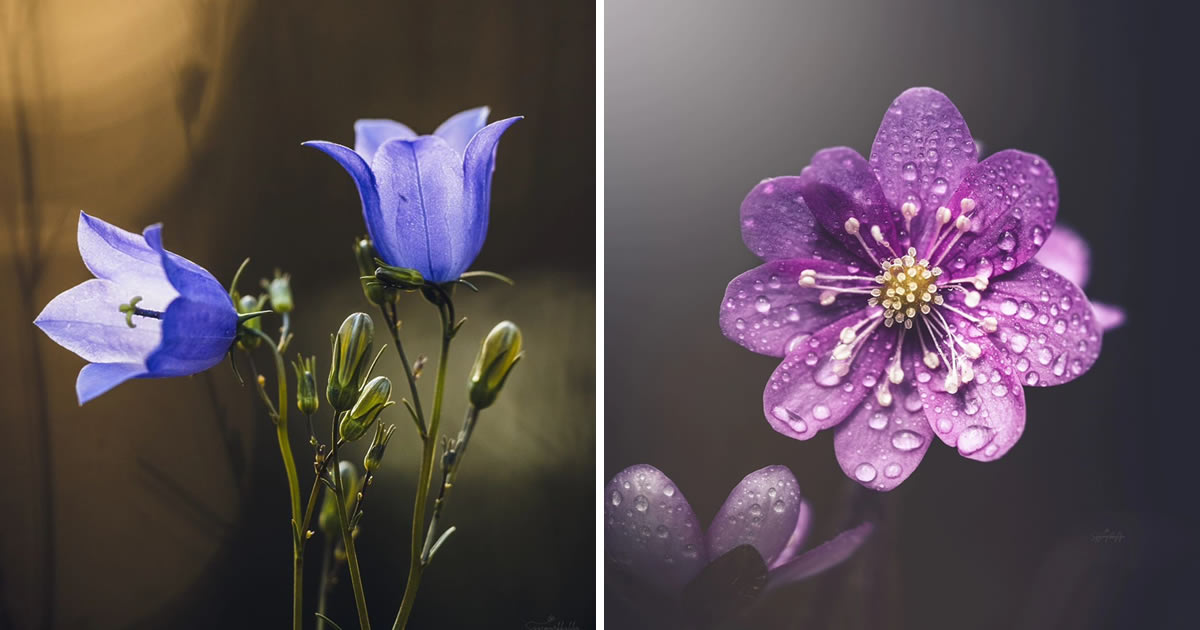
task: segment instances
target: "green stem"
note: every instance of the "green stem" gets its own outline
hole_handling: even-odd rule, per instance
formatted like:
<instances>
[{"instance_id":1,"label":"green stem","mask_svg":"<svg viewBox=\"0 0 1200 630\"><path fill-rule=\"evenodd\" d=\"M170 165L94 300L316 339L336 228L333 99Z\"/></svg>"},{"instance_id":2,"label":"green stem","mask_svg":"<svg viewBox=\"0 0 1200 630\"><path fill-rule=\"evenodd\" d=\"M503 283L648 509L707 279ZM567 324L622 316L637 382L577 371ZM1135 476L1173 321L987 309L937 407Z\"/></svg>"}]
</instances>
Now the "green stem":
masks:
<instances>
[{"instance_id":1,"label":"green stem","mask_svg":"<svg viewBox=\"0 0 1200 630\"><path fill-rule=\"evenodd\" d=\"M435 387L433 409L427 432L423 437L423 450L412 524L411 556L408 577L402 602L393 626L393 630L404 630L411 615L425 566L421 560L425 513L431 483L447 366L447 361L450 343L453 335L453 319L447 308L443 306L439 308L442 319L442 341Z\"/></svg>"},{"instance_id":2,"label":"green stem","mask_svg":"<svg viewBox=\"0 0 1200 630\"><path fill-rule=\"evenodd\" d=\"M361 630L370 630L370 624L355 546L346 509L344 489L342 483L340 471L335 469L333 476L335 489L337 510L342 533L342 538L347 558L350 576ZM332 455L334 462L338 461L338 448L335 440Z\"/></svg>"},{"instance_id":3,"label":"green stem","mask_svg":"<svg viewBox=\"0 0 1200 630\"><path fill-rule=\"evenodd\" d=\"M316 623L316 630L323 630L325 625L324 619L322 617L326 614L328 594L330 590L331 573L331 558L333 554L333 550L332 537L324 536L325 543L322 549L322 565L319 584L317 609L318 617Z\"/></svg>"},{"instance_id":4,"label":"green stem","mask_svg":"<svg viewBox=\"0 0 1200 630\"><path fill-rule=\"evenodd\" d=\"M455 452L452 462L448 469L443 472L443 482L435 501L434 507L421 556L423 564L428 564L431 557L432 546L438 533L438 523L443 509L455 481L458 470L464 457L480 411L473 405L469 405L463 426L453 448Z\"/></svg>"},{"instance_id":5,"label":"green stem","mask_svg":"<svg viewBox=\"0 0 1200 630\"><path fill-rule=\"evenodd\" d=\"M304 532L300 530L301 516L300 493L298 475L288 436L288 414L287 375L283 358L275 342L266 334L251 328L244 328L263 340L272 351L276 369L278 388L278 403L275 420L276 432L288 482L291 507L291 519L293 546L293 630L302 630L303 566L303 548Z\"/></svg>"},{"instance_id":6,"label":"green stem","mask_svg":"<svg viewBox=\"0 0 1200 630\"><path fill-rule=\"evenodd\" d=\"M418 420L420 425L421 437L425 438L429 433L420 401L419 392L416 381L416 377L406 356L400 337L398 327L398 321L395 302L387 306L380 306L392 337L406 375Z\"/></svg>"}]
</instances>

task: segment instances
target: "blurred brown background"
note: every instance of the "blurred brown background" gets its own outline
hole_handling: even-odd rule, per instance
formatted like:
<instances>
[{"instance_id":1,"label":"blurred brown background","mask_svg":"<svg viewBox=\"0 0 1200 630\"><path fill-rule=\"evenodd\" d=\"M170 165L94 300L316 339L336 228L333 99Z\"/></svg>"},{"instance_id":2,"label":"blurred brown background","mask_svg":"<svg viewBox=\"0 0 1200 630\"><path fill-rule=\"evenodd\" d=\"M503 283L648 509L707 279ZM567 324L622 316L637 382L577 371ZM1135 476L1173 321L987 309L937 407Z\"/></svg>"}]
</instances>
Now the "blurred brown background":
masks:
<instances>
[{"instance_id":1,"label":"blurred brown background","mask_svg":"<svg viewBox=\"0 0 1200 630\"><path fill-rule=\"evenodd\" d=\"M814 506L814 544L850 521L854 502L886 515L877 535L850 563L808 582L780 590L748 628L1066 629L1196 627L1195 594L1200 584L1200 508L1196 496L1196 292L1188 271L1196 266L1194 183L1197 165L1195 6L1103 1L817 0L720 1L610 0L605 5L605 478L632 464L649 463L669 474L707 525L741 477L770 463L790 466ZM1129 324L1104 336L1103 355L1086 376L1062 387L1026 390L1029 423L1019 444L999 462L970 462L939 442L932 445L916 473L894 492L879 496L844 478L834 456L831 431L803 443L776 434L762 418L762 390L779 360L751 353L722 336L717 315L727 281L760 262L742 244L737 211L746 193L763 178L799 173L818 149L848 145L867 155L883 114L897 94L912 86L933 86L951 97L988 153L1010 148L1039 153L1056 169L1062 202L1058 220L1077 229L1093 247L1090 297L1125 306ZM606 619L616 621L624 611L609 598Z\"/></svg>"},{"instance_id":2,"label":"blurred brown background","mask_svg":"<svg viewBox=\"0 0 1200 630\"><path fill-rule=\"evenodd\" d=\"M167 247L209 268L226 283L244 256L253 257L243 288L278 266L292 274L297 305L295 349L328 363L327 335L353 310L371 311L358 290L349 244L364 229L353 183L331 159L298 144L311 138L353 143L352 123L360 117L390 117L428 134L447 115L476 105L491 105L494 117L527 116L504 137L495 178L490 235L476 266L516 277L514 289L485 281L482 294L460 293L459 310L469 318L451 357L445 427L456 431L464 408L463 383L478 341L499 318L521 325L529 352L496 407L484 415L445 520L460 527L426 575L412 627L519 627L551 617L584 623L594 612L594 6L581 2L316 2L0 0L0 301L0 410L6 474L0 490L0 628L148 628L283 627L289 617L290 575L287 492L274 435L259 403L223 365L191 378L130 382L80 409L72 387L82 360L53 344L29 323L53 295L89 277L74 246L75 221L81 209L133 231L162 220ZM377 625L389 626L402 592L418 444L408 421L397 411L389 419L400 426L367 504L360 545L367 595ZM435 311L414 298L402 314L412 353L434 353ZM348 583L343 580L328 611L348 629L354 623ZM308 449L301 420L292 429L303 489L309 484ZM308 609L315 603L316 563L310 559ZM391 352L381 363L384 374L401 372Z\"/></svg>"}]
</instances>

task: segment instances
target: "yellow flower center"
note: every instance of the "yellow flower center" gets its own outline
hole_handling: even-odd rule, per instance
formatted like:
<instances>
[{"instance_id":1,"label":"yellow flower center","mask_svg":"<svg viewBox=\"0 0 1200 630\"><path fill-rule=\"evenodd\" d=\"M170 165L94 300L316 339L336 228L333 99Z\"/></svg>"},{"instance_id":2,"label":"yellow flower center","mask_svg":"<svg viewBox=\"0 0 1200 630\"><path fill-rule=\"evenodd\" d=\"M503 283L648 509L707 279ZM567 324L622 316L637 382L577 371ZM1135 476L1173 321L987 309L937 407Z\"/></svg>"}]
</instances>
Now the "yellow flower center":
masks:
<instances>
[{"instance_id":1,"label":"yellow flower center","mask_svg":"<svg viewBox=\"0 0 1200 630\"><path fill-rule=\"evenodd\" d=\"M882 273L873 279L881 287L871 290L869 304L873 306L878 304L884 308L884 324L889 327L896 323L903 323L906 328L912 328L912 320L919 314L928 314L931 310L931 305L941 305L944 299L938 293L937 280L943 272L939 267L931 266L928 260L916 258L916 248L909 248L904 256L881 261Z\"/></svg>"}]
</instances>

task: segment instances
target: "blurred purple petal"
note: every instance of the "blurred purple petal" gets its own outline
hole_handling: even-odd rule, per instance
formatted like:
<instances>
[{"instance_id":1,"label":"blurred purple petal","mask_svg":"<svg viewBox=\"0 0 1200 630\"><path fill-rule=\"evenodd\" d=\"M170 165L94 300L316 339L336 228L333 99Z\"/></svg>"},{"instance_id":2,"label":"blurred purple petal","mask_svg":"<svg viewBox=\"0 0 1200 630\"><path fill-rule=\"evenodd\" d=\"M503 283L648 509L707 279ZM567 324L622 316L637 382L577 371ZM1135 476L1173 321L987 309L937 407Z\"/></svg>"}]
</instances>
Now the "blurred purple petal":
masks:
<instances>
[{"instance_id":1,"label":"blurred purple petal","mask_svg":"<svg viewBox=\"0 0 1200 630\"><path fill-rule=\"evenodd\" d=\"M1048 236L1035 257L1036 261L1063 276L1081 288L1085 288L1090 274L1090 252L1086 242L1079 234L1059 223Z\"/></svg>"},{"instance_id":2,"label":"blurred purple petal","mask_svg":"<svg viewBox=\"0 0 1200 630\"><path fill-rule=\"evenodd\" d=\"M795 527L784 548L768 566L772 569L787 563L799 553L806 541L811 528L812 512L809 502L802 498Z\"/></svg>"},{"instance_id":3,"label":"blurred purple petal","mask_svg":"<svg viewBox=\"0 0 1200 630\"><path fill-rule=\"evenodd\" d=\"M861 324L860 330L864 330L882 321L877 315L868 323L863 323L867 318L859 311L813 333L811 337L797 344L772 375L764 391L764 413L775 430L794 439L808 440L820 430L835 426L856 409L861 401L874 390L862 383L880 378L884 365L894 351L896 336L889 331L868 334L857 353L845 359L834 359L833 353L844 330Z\"/></svg>"},{"instance_id":4,"label":"blurred purple petal","mask_svg":"<svg viewBox=\"0 0 1200 630\"><path fill-rule=\"evenodd\" d=\"M972 339L981 347L981 356L973 363L973 379L963 384L960 379L950 384L946 366L932 372L914 356L910 367L916 379L927 420L935 435L948 445L957 448L961 455L980 461L990 461L1002 457L1019 439L1024 429L1026 414L1024 394L1016 372L1006 363L1007 358L982 335ZM952 324L969 328L962 320L951 319Z\"/></svg>"},{"instance_id":5,"label":"blurred purple petal","mask_svg":"<svg viewBox=\"0 0 1200 630\"><path fill-rule=\"evenodd\" d=\"M135 328L129 328L124 314L118 308L135 296L111 281L102 279L90 279L54 297L37 317L34 323L54 341L89 362L104 363L134 363L143 368L146 359L159 343L161 338L161 321L139 317Z\"/></svg>"},{"instance_id":6,"label":"blurred purple petal","mask_svg":"<svg viewBox=\"0 0 1200 630\"><path fill-rule=\"evenodd\" d=\"M1126 317L1125 312L1122 308L1115 306L1093 301L1091 304L1096 317L1096 321L1102 331L1106 332L1119 327L1124 324Z\"/></svg>"},{"instance_id":7,"label":"blurred purple petal","mask_svg":"<svg viewBox=\"0 0 1200 630\"><path fill-rule=\"evenodd\" d=\"M867 522L841 533L834 538L804 553L788 563L771 570L769 575L768 590L770 590L814 576L842 563L855 553L869 538L874 530L874 523Z\"/></svg>"},{"instance_id":8,"label":"blurred purple petal","mask_svg":"<svg viewBox=\"0 0 1200 630\"><path fill-rule=\"evenodd\" d=\"M442 137L454 151L462 157L465 153L466 147L474 135L485 126L490 110L487 106L467 110L454 114L445 121L434 131L434 135Z\"/></svg>"},{"instance_id":9,"label":"blurred purple petal","mask_svg":"<svg viewBox=\"0 0 1200 630\"><path fill-rule=\"evenodd\" d=\"M948 235L930 258L936 265L942 262L954 279L974 276L995 277L1012 271L1033 257L1054 229L1058 205L1057 181L1051 167L1040 156L1009 149L992 155L968 170L961 184L949 201L951 221L943 230ZM955 223L960 215L969 220L969 228L964 232L954 229ZM929 249L923 243L918 249L923 255Z\"/></svg>"},{"instance_id":10,"label":"blurred purple petal","mask_svg":"<svg viewBox=\"0 0 1200 630\"><path fill-rule=\"evenodd\" d=\"M748 474L732 491L713 520L707 535L709 555L714 559L741 545L752 545L768 565L782 552L797 526L802 500L798 484L792 472L784 466L769 466Z\"/></svg>"},{"instance_id":11,"label":"blurred purple petal","mask_svg":"<svg viewBox=\"0 0 1200 630\"><path fill-rule=\"evenodd\" d=\"M818 151L813 157L810 165L801 171L801 193L816 220L832 238L864 263L874 267L877 260L892 257L891 251L902 251L908 235L904 234L904 220L898 208L890 205L879 183L865 159L852 149L843 146ZM858 222L858 236L847 232L847 221L852 219ZM891 246L891 250L872 236L876 232ZM864 241L870 252L863 246Z\"/></svg>"},{"instance_id":12,"label":"blurred purple petal","mask_svg":"<svg viewBox=\"0 0 1200 630\"><path fill-rule=\"evenodd\" d=\"M1081 290L1073 283L1036 262L1030 262L1015 271L992 282L974 310L980 317L989 316L995 317L999 329L989 337L997 347L1009 357L1009 362L1020 375L1022 384L1029 386L1050 386L1069 382L1086 372L1099 357L1102 341L1102 332L1091 306ZM961 303L965 298L955 295L948 302Z\"/></svg>"},{"instance_id":13,"label":"blurred purple petal","mask_svg":"<svg viewBox=\"0 0 1200 630\"><path fill-rule=\"evenodd\" d=\"M90 363L82 368L77 377L76 390L79 405L84 404L131 378L139 377L145 375L145 367L140 363Z\"/></svg>"},{"instance_id":14,"label":"blurred purple petal","mask_svg":"<svg viewBox=\"0 0 1200 630\"><path fill-rule=\"evenodd\" d=\"M764 180L754 187L742 202L740 214L743 240L751 251L766 261L796 258L821 259L849 264L859 262L860 257L844 249L821 228L800 192L805 180L797 175Z\"/></svg>"},{"instance_id":15,"label":"blurred purple petal","mask_svg":"<svg viewBox=\"0 0 1200 630\"><path fill-rule=\"evenodd\" d=\"M143 307L161 310L178 294L168 280L163 270L159 253L149 246L143 236L132 233L81 212L77 230L78 248L85 265L97 278L110 280L120 287L136 290L118 303L126 302L136 294L143 298Z\"/></svg>"},{"instance_id":16,"label":"blurred purple petal","mask_svg":"<svg viewBox=\"0 0 1200 630\"><path fill-rule=\"evenodd\" d=\"M755 352L772 356L783 357L800 337L830 324L861 308L861 304L847 296L837 299L838 294L799 285L801 273L810 269L822 274L837 275L857 272L858 268L821 260L795 259L768 262L737 277L728 285L720 315L720 326L726 337ZM822 305L822 298L829 303Z\"/></svg>"},{"instance_id":17,"label":"blurred purple petal","mask_svg":"<svg viewBox=\"0 0 1200 630\"><path fill-rule=\"evenodd\" d=\"M400 258L388 263L418 270L429 280L440 283L456 279L455 266L465 248L464 231L468 218L463 205L463 182L459 157L442 139L435 136L424 136L413 140L390 140L380 147L371 168L376 174L381 209L384 216L395 223L392 229L400 244Z\"/></svg>"},{"instance_id":18,"label":"blurred purple petal","mask_svg":"<svg viewBox=\"0 0 1200 630\"><path fill-rule=\"evenodd\" d=\"M709 560L703 532L698 520L684 496L664 473L650 465L634 465L620 472L607 484L604 494L605 530L605 549L609 561L628 570L635 576L671 594L678 594L686 583L696 576Z\"/></svg>"},{"instance_id":19,"label":"blurred purple petal","mask_svg":"<svg viewBox=\"0 0 1200 630\"><path fill-rule=\"evenodd\" d=\"M908 89L897 97L885 114L872 145L870 164L893 208L899 209L906 201L916 203L918 212L912 221L913 242L921 254L926 252L920 245L926 242L934 226L936 211L958 187L966 171L977 162L977 149L964 119L950 99L937 90L925 87Z\"/></svg>"},{"instance_id":20,"label":"blurred purple petal","mask_svg":"<svg viewBox=\"0 0 1200 630\"><path fill-rule=\"evenodd\" d=\"M493 122L482 129L472 137L463 154L463 173L464 183L463 202L468 216L465 240L466 248L456 267L460 275L473 263L483 245L489 224L491 185L498 143L506 130L524 117L517 116Z\"/></svg>"},{"instance_id":21,"label":"blurred purple petal","mask_svg":"<svg viewBox=\"0 0 1200 630\"><path fill-rule=\"evenodd\" d=\"M354 151L368 164L372 162L379 147L387 141L393 139L413 139L417 137L416 133L407 126L395 121L387 119L360 119L354 123L355 141Z\"/></svg>"},{"instance_id":22,"label":"blurred purple petal","mask_svg":"<svg viewBox=\"0 0 1200 630\"><path fill-rule=\"evenodd\" d=\"M882 374L878 379L875 395L867 396L856 410L835 429L834 448L840 466L848 477L869 488L882 491L894 489L914 472L932 442L932 434L912 372L908 370L900 384L893 384ZM909 344L903 354L910 365L920 354L914 344Z\"/></svg>"}]
</instances>

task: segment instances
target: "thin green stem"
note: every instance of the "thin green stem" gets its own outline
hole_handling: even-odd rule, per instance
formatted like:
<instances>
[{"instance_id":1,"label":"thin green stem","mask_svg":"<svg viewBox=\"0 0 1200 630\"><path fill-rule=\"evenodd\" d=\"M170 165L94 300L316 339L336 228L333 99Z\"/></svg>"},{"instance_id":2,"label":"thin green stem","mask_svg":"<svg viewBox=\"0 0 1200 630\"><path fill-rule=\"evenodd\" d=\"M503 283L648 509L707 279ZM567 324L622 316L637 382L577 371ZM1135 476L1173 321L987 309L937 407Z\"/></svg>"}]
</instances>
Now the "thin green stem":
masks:
<instances>
[{"instance_id":1,"label":"thin green stem","mask_svg":"<svg viewBox=\"0 0 1200 630\"><path fill-rule=\"evenodd\" d=\"M345 504L345 489L343 488L340 470L335 470L333 475L337 510L342 533L343 546L345 548L351 581L361 630L371 630L355 545ZM334 462L338 461L338 444L335 440L332 455Z\"/></svg>"},{"instance_id":2,"label":"thin green stem","mask_svg":"<svg viewBox=\"0 0 1200 630\"><path fill-rule=\"evenodd\" d=\"M287 374L283 358L276 343L267 334L252 328L245 328L263 340L271 350L274 358L278 388L278 406L271 411L274 417L278 442L288 482L291 507L291 520L293 544L293 630L302 630L303 566L303 548L304 532L300 530L301 510L298 474L288 435L288 413Z\"/></svg>"},{"instance_id":3,"label":"thin green stem","mask_svg":"<svg viewBox=\"0 0 1200 630\"><path fill-rule=\"evenodd\" d=\"M451 465L443 473L443 480L438 496L435 501L434 507L421 556L423 564L428 565L432 555L432 547L438 532L438 522L456 478L457 473L464 457L480 411L473 405L469 405L463 426L453 447L454 455Z\"/></svg>"},{"instance_id":4,"label":"thin green stem","mask_svg":"<svg viewBox=\"0 0 1200 630\"><path fill-rule=\"evenodd\" d=\"M322 564L319 584L317 610L316 630L323 630L325 623L323 618L326 613L328 594L331 588L331 561L333 554L333 538L328 536L324 536L325 542L322 551Z\"/></svg>"},{"instance_id":5,"label":"thin green stem","mask_svg":"<svg viewBox=\"0 0 1200 630\"><path fill-rule=\"evenodd\" d=\"M393 630L404 630L412 612L424 569L422 559L423 537L425 514L432 476L445 381L449 348L453 335L453 316L447 306L438 306L442 319L442 339L435 388L433 408L428 429L423 438L423 450L412 524L411 556L407 582L402 602L393 626Z\"/></svg>"},{"instance_id":6,"label":"thin green stem","mask_svg":"<svg viewBox=\"0 0 1200 630\"><path fill-rule=\"evenodd\" d=\"M412 407L415 411L419 426L419 430L422 438L428 437L429 433L422 406L416 381L416 376L406 355L399 334L397 312L395 302L381 307L385 321L395 343L396 348L406 375L413 401Z\"/></svg>"}]
</instances>

